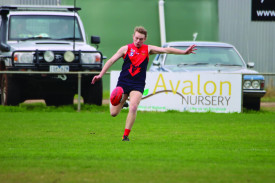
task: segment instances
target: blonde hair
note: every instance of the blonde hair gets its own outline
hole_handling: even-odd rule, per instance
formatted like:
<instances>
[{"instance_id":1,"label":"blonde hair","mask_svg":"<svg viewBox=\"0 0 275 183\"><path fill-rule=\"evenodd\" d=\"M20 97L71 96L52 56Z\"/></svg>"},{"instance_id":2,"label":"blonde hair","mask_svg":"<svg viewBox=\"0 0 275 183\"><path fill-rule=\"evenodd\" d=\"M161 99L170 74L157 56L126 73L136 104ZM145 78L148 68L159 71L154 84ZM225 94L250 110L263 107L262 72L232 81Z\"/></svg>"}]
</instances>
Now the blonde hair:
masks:
<instances>
[{"instance_id":1,"label":"blonde hair","mask_svg":"<svg viewBox=\"0 0 275 183\"><path fill-rule=\"evenodd\" d=\"M137 26L136 28L135 26L134 33L135 35L135 32L139 32L140 34L144 34L146 39L147 37L147 30L142 26Z\"/></svg>"}]
</instances>

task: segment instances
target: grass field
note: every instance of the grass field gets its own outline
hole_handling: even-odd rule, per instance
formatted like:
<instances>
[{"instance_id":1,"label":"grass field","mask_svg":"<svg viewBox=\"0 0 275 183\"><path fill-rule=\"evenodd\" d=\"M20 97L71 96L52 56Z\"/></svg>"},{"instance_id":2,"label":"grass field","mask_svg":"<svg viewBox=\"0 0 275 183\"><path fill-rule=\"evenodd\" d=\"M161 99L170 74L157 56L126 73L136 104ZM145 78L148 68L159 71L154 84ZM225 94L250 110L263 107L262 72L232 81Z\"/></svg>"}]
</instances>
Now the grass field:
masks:
<instances>
[{"instance_id":1,"label":"grass field","mask_svg":"<svg viewBox=\"0 0 275 183\"><path fill-rule=\"evenodd\" d=\"M240 114L190 113L183 113L171 111L163 113L151 112L139 112L136 122L130 136L130 142L121 142L127 110L115 118L110 117L108 106L97 107L93 106L82 106L82 112L75 112L77 107L51 108L40 105L24 105L20 107L6 107L0 106L0 183L13 182L19 183L46 182L94 182L119 183L124 182L133 183L138 182L145 183L150 182L154 183L197 182L237 182L241 183L248 182L275 182L275 113L274 109L258 112L252 112L246 111Z\"/></svg>"}]
</instances>

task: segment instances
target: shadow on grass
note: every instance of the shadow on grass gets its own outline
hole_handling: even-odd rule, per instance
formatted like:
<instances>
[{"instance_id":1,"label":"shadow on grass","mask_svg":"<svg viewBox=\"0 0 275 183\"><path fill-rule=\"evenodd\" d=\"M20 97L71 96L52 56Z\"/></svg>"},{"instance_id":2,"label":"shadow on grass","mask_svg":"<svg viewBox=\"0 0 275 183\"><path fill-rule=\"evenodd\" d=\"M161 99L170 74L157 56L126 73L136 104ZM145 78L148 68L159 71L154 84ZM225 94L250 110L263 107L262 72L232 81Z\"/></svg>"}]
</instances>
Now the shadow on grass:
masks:
<instances>
[{"instance_id":1,"label":"shadow on grass","mask_svg":"<svg viewBox=\"0 0 275 183\"><path fill-rule=\"evenodd\" d=\"M27 104L23 103L18 106L0 106L0 112L25 112L29 111L36 112L77 112L77 104L61 106L55 107L57 106L46 106L46 104L42 103L35 103ZM88 111L97 112L104 112L108 111L109 113L109 105L106 104L106 105L99 106L95 105L81 104L81 111L90 112Z\"/></svg>"},{"instance_id":2,"label":"shadow on grass","mask_svg":"<svg viewBox=\"0 0 275 183\"><path fill-rule=\"evenodd\" d=\"M0 112L29 112L27 111L36 112L77 112L77 104L62 106L57 107L55 106L48 106L47 107L45 103L22 103L18 106L1 106L0 104ZM85 104L81 104L81 112L108 112L109 114L109 106L108 104L104 104L101 106ZM275 112L275 108L273 107L262 107L260 111L249 110L244 108L242 113L249 113L253 114L258 113L273 113ZM174 110L168 110L170 111L166 111L166 113L190 113L192 112L184 111L186 112L181 112ZM128 112L128 109L124 109L120 112ZM211 112L204 112L207 113L213 113Z\"/></svg>"}]
</instances>

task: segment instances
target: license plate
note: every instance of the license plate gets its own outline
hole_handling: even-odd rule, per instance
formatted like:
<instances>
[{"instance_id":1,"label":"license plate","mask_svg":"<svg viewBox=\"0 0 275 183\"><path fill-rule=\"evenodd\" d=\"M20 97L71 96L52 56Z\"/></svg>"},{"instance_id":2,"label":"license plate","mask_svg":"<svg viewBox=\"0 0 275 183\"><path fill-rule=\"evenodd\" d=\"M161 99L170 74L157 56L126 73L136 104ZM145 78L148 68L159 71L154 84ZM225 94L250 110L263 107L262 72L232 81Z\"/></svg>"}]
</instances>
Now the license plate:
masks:
<instances>
[{"instance_id":1,"label":"license plate","mask_svg":"<svg viewBox=\"0 0 275 183\"><path fill-rule=\"evenodd\" d=\"M49 68L50 72L61 72L59 73L69 72L69 66L62 66L58 65L60 66L56 65L58 66L54 65L50 65L50 70Z\"/></svg>"}]
</instances>

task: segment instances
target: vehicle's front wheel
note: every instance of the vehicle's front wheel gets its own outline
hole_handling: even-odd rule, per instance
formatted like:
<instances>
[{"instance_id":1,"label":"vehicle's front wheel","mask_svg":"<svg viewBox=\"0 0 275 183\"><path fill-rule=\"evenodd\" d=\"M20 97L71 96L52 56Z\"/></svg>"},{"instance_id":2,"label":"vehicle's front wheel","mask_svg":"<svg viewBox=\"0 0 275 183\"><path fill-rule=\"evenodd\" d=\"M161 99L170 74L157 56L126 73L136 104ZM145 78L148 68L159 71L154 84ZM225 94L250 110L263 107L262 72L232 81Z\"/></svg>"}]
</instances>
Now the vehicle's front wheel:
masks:
<instances>
[{"instance_id":1,"label":"vehicle's front wheel","mask_svg":"<svg viewBox=\"0 0 275 183\"><path fill-rule=\"evenodd\" d=\"M245 107L247 109L259 111L260 109L260 104L261 98L259 97L244 97L243 102L243 107Z\"/></svg>"},{"instance_id":2,"label":"vehicle's front wheel","mask_svg":"<svg viewBox=\"0 0 275 183\"><path fill-rule=\"evenodd\" d=\"M86 104L93 104L101 106L102 105L103 91L102 83L102 79L98 81L94 84L91 84L91 82L88 78L87 80L84 80L84 83L83 81L81 91L84 102Z\"/></svg>"},{"instance_id":3,"label":"vehicle's front wheel","mask_svg":"<svg viewBox=\"0 0 275 183\"><path fill-rule=\"evenodd\" d=\"M0 104L2 104L2 91L0 86Z\"/></svg>"},{"instance_id":4,"label":"vehicle's front wheel","mask_svg":"<svg viewBox=\"0 0 275 183\"><path fill-rule=\"evenodd\" d=\"M20 104L19 103L23 102L22 100L20 87L20 83L13 79L11 75L4 74L2 77L1 82L1 104L4 105L11 105L15 106Z\"/></svg>"}]
</instances>

